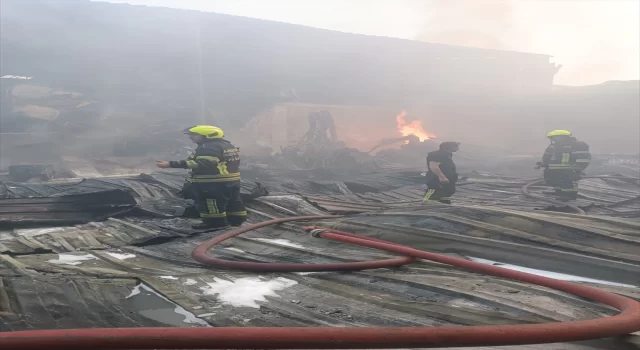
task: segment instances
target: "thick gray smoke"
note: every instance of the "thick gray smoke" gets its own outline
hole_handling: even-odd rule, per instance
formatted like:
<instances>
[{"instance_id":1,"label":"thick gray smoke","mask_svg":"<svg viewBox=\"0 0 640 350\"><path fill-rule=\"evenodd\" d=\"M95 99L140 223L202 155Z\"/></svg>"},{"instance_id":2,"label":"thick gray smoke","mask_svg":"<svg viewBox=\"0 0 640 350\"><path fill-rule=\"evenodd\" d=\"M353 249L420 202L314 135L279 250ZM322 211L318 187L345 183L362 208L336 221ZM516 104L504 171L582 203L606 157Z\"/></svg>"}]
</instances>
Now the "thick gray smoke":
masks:
<instances>
[{"instance_id":1,"label":"thick gray smoke","mask_svg":"<svg viewBox=\"0 0 640 350\"><path fill-rule=\"evenodd\" d=\"M429 1L427 26L418 38L424 41L483 48L502 49L508 49L512 40L509 36L514 27L514 15L513 6L511 2L494 0L484 1L454 0L442 1Z\"/></svg>"},{"instance_id":2,"label":"thick gray smoke","mask_svg":"<svg viewBox=\"0 0 640 350\"><path fill-rule=\"evenodd\" d=\"M494 49L502 49L553 55L563 67L556 78L556 83L562 85L589 85L611 80L640 79L640 69L637 63L640 59L640 0L599 0L592 1L558 0L554 1L540 0L432 0L426 8L426 26L419 33L417 39L430 42Z\"/></svg>"}]
</instances>

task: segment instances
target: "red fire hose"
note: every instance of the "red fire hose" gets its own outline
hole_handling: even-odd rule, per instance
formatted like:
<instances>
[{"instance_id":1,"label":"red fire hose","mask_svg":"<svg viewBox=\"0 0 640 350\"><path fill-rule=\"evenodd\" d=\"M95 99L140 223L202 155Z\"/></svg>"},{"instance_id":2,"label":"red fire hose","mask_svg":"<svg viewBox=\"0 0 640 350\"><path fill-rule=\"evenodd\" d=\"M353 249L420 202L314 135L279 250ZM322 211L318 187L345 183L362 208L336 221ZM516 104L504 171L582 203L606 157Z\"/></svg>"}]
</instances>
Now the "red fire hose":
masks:
<instances>
[{"instance_id":1,"label":"red fire hose","mask_svg":"<svg viewBox=\"0 0 640 350\"><path fill-rule=\"evenodd\" d=\"M393 259L373 262L317 265L232 262L216 259L207 255L207 251L216 244L239 234L262 227L293 221L329 218L333 216L313 216L276 219L232 230L197 247L192 255L195 260L221 269L239 269L253 271L293 271L350 270L398 266L416 259L425 259L469 269L473 271L535 284L566 292L611 306L621 311L619 315L591 320L557 323L497 326L429 327L376 328L245 328L241 327L219 328L141 328L119 329L83 329L26 331L0 333L0 349L93 349L235 349L239 348L284 349L344 349L460 347L516 345L577 341L624 335L640 330L640 303L628 298L590 287L423 251L392 243L338 231L310 228L314 236L337 241L369 247L405 255L411 258Z\"/></svg>"}]
</instances>

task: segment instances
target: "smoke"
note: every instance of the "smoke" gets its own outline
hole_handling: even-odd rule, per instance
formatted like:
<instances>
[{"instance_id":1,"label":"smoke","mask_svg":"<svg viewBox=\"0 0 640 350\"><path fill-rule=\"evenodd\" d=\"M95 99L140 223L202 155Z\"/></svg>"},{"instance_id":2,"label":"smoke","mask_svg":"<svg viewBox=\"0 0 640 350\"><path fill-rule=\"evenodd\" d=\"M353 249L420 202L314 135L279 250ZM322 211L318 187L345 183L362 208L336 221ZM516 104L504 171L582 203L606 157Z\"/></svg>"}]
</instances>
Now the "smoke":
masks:
<instances>
[{"instance_id":1,"label":"smoke","mask_svg":"<svg viewBox=\"0 0 640 350\"><path fill-rule=\"evenodd\" d=\"M484 1L462 0L454 0L440 1L436 0L430 2L428 22L424 32L420 34L419 39L425 41L484 48L507 49L510 31L513 27L513 6L509 2L492 0Z\"/></svg>"},{"instance_id":2,"label":"smoke","mask_svg":"<svg viewBox=\"0 0 640 350\"><path fill-rule=\"evenodd\" d=\"M589 85L611 80L640 79L640 0L528 0L432 0L426 8L426 24L416 38L423 41L483 48L547 54L554 56L556 62L563 65L554 82L560 85Z\"/></svg>"}]
</instances>

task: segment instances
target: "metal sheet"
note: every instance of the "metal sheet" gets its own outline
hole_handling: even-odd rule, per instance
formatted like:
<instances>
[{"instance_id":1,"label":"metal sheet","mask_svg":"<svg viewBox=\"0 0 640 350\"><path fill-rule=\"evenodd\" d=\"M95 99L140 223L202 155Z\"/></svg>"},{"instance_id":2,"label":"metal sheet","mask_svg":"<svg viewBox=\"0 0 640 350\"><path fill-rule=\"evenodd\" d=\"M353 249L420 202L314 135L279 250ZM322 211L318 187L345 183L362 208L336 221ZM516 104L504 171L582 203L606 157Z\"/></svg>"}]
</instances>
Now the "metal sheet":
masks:
<instances>
[{"instance_id":1,"label":"metal sheet","mask_svg":"<svg viewBox=\"0 0 640 350\"><path fill-rule=\"evenodd\" d=\"M53 197L11 198L0 199L0 226L14 226L20 224L64 224L83 223L94 220L103 220L108 217L126 212L132 209L135 204L133 197L129 193L119 190L108 190L91 193L86 193Z\"/></svg>"}]
</instances>

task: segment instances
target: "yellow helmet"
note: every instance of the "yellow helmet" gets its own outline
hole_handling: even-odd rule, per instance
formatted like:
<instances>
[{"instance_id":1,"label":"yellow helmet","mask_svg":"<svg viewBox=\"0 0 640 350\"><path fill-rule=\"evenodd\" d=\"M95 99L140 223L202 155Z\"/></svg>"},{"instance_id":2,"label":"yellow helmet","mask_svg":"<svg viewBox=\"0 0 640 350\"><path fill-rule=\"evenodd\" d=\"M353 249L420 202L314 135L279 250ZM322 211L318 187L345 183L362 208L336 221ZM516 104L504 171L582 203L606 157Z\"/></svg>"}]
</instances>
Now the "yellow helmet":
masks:
<instances>
[{"instance_id":1,"label":"yellow helmet","mask_svg":"<svg viewBox=\"0 0 640 350\"><path fill-rule=\"evenodd\" d=\"M570 131L564 130L553 130L547 134L547 137L560 136L572 136L572 134Z\"/></svg>"},{"instance_id":2,"label":"yellow helmet","mask_svg":"<svg viewBox=\"0 0 640 350\"><path fill-rule=\"evenodd\" d=\"M188 128L183 131L184 134L197 134L203 136L208 139L218 139L224 137L224 133L222 129L218 127L214 126L206 125L198 125Z\"/></svg>"}]
</instances>

